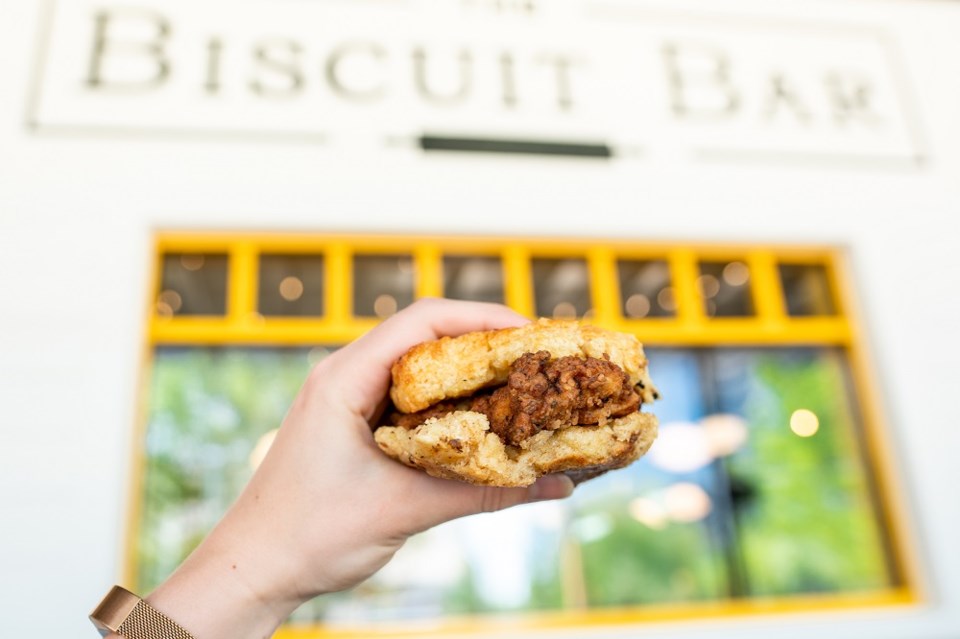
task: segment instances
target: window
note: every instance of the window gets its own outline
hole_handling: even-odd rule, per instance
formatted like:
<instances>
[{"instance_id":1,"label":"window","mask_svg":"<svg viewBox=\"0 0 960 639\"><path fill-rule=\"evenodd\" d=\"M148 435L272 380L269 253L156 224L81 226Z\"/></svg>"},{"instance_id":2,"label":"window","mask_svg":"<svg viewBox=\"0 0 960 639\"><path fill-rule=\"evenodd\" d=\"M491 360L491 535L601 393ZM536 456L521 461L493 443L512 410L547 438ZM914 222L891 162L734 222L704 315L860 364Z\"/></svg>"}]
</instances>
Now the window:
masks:
<instances>
[{"instance_id":1,"label":"window","mask_svg":"<svg viewBox=\"0 0 960 639\"><path fill-rule=\"evenodd\" d=\"M224 315L226 311L226 300L227 262L226 255L220 254L185 253L168 253L163 256L161 283L160 290L157 295L155 308L158 316L169 317L176 315Z\"/></svg>"},{"instance_id":2,"label":"window","mask_svg":"<svg viewBox=\"0 0 960 639\"><path fill-rule=\"evenodd\" d=\"M263 254L259 260L258 312L265 316L294 316L319 317L323 315L324 271L323 256L271 254Z\"/></svg>"},{"instance_id":3,"label":"window","mask_svg":"<svg viewBox=\"0 0 960 639\"><path fill-rule=\"evenodd\" d=\"M498 303L504 303L503 265L498 256L466 256L450 255L443 257L443 296L450 299Z\"/></svg>"},{"instance_id":4,"label":"window","mask_svg":"<svg viewBox=\"0 0 960 639\"><path fill-rule=\"evenodd\" d=\"M641 319L649 317L671 317L675 315L676 305L674 290L670 285L670 274L667 262L663 260L619 260L617 264L623 317L633 319Z\"/></svg>"},{"instance_id":5,"label":"window","mask_svg":"<svg viewBox=\"0 0 960 639\"><path fill-rule=\"evenodd\" d=\"M550 626L550 614L562 612L564 625L610 624L606 609L617 608L616 619L627 621L749 612L751 599L761 597L767 610L804 610L845 605L888 605L914 601L916 577L903 537L888 463L876 453L883 448L858 339L834 280L843 264L833 250L566 242L502 239L171 234L159 237L154 311L148 335L151 356L142 463L136 474L127 580L147 592L185 557L223 513L256 466L311 364L418 297L436 295L508 303L526 314L575 317L639 335L664 398L654 406L662 431L650 453L636 465L584 483L568 502L539 504L447 524L412 539L383 571L353 591L317 599L296 611L292 623L327 625L324 636L367 632L376 621L422 636L425 618L440 631L453 615L482 631L488 613L539 614L523 627Z\"/></svg>"},{"instance_id":6,"label":"window","mask_svg":"<svg viewBox=\"0 0 960 639\"><path fill-rule=\"evenodd\" d=\"M358 316L385 318L412 303L414 288L414 268L412 258L408 255L381 255L359 254L354 257L353 270L354 277L353 304L354 314Z\"/></svg>"},{"instance_id":7,"label":"window","mask_svg":"<svg viewBox=\"0 0 960 639\"><path fill-rule=\"evenodd\" d=\"M750 287L750 271L748 266L739 260L726 262L700 262L700 274L696 282L698 290L704 302L706 314L712 317L741 317L753 315L754 311Z\"/></svg>"},{"instance_id":8,"label":"window","mask_svg":"<svg viewBox=\"0 0 960 639\"><path fill-rule=\"evenodd\" d=\"M779 270L788 315L797 317L835 315L836 309L826 266L822 264L796 264L780 263Z\"/></svg>"},{"instance_id":9,"label":"window","mask_svg":"<svg viewBox=\"0 0 960 639\"><path fill-rule=\"evenodd\" d=\"M591 297L589 285L589 274L586 262L581 258L547 258L535 257L531 261L536 314L542 317L552 317L562 319L583 318L591 312Z\"/></svg>"}]
</instances>

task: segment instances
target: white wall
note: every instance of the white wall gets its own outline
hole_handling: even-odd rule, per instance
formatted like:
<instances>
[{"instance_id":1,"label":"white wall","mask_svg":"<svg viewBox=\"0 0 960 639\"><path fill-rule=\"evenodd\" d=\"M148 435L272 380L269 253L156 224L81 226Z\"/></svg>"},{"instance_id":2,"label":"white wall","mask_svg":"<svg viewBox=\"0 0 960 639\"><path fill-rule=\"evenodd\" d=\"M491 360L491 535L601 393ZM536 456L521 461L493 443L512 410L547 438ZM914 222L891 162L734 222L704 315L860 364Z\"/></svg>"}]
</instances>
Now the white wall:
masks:
<instances>
[{"instance_id":1,"label":"white wall","mask_svg":"<svg viewBox=\"0 0 960 639\"><path fill-rule=\"evenodd\" d=\"M687 15L776 16L883 28L894 35L903 53L913 99L927 139L930 161L921 168L857 165L822 167L810 162L699 162L671 153L673 134L649 130L647 141L658 151L642 161L599 164L584 161L422 156L416 153L276 143L30 132L23 121L33 70L39 3L6 1L0 7L0 582L4 636L92 636L85 616L117 576L143 326L151 232L156 228L277 229L567 235L609 237L842 243L850 247L886 413L896 444L929 589L927 604L909 610L848 612L719 622L675 623L624 631L625 636L767 637L773 629L782 637L960 638L960 500L956 493L960 432L950 402L960 384L955 326L960 315L956 285L960 206L960 3L916 0L785 1L775 4L754 0L662 2L660 8ZM299 3L277 2L278 12Z\"/></svg>"}]
</instances>

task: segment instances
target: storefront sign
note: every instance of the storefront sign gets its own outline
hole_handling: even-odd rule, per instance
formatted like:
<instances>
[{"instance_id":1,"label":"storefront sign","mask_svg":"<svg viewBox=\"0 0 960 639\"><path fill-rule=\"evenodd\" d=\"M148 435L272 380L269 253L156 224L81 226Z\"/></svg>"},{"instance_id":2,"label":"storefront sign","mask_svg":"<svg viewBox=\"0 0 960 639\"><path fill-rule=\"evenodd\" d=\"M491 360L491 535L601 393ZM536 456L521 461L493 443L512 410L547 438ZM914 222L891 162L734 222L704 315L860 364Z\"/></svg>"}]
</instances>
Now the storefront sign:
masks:
<instances>
[{"instance_id":1,"label":"storefront sign","mask_svg":"<svg viewBox=\"0 0 960 639\"><path fill-rule=\"evenodd\" d=\"M464 0L460 2L226 2L50 0L47 10L30 122L39 131L212 135L349 145L395 146L418 142L424 149L536 152L642 159L679 153L702 159L768 157L916 162L923 153L892 40L869 28L642 12L629 6L596 3Z\"/></svg>"}]
</instances>

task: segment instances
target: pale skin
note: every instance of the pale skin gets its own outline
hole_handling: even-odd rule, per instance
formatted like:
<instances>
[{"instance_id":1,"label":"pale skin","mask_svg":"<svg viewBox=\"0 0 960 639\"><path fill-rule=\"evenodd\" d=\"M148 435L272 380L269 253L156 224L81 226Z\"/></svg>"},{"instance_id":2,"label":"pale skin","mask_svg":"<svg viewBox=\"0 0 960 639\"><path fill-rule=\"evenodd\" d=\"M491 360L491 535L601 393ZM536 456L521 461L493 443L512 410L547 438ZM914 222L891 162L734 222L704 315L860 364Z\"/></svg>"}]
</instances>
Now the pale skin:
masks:
<instances>
[{"instance_id":1,"label":"pale skin","mask_svg":"<svg viewBox=\"0 0 960 639\"><path fill-rule=\"evenodd\" d=\"M564 476L547 476L528 488L480 487L432 477L387 458L375 445L371 429L382 411L390 382L390 365L413 344L447 335L522 325L529 320L500 305L423 299L322 361L311 371L284 420L272 448L238 499L212 532L168 580L146 599L199 639L240 639L269 637L296 607L315 597L355 586L383 567L410 536L448 520L536 501L568 497L574 484Z\"/></svg>"}]
</instances>

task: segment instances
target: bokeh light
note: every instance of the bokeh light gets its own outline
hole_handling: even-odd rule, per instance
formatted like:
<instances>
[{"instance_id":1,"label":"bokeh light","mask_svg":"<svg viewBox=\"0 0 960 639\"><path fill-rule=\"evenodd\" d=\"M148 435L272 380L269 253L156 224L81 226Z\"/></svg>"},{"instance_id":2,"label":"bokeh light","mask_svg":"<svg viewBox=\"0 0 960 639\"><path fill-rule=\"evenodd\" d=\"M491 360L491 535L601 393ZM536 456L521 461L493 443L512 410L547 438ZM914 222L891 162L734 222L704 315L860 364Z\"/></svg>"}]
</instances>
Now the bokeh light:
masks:
<instances>
[{"instance_id":1,"label":"bokeh light","mask_svg":"<svg viewBox=\"0 0 960 639\"><path fill-rule=\"evenodd\" d=\"M814 435L819 429L819 419L813 412L807 409L798 409L792 413L790 420L790 429L797 435L801 437L809 437Z\"/></svg>"}]
</instances>

